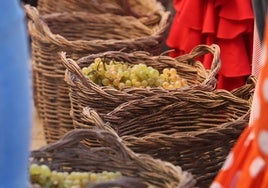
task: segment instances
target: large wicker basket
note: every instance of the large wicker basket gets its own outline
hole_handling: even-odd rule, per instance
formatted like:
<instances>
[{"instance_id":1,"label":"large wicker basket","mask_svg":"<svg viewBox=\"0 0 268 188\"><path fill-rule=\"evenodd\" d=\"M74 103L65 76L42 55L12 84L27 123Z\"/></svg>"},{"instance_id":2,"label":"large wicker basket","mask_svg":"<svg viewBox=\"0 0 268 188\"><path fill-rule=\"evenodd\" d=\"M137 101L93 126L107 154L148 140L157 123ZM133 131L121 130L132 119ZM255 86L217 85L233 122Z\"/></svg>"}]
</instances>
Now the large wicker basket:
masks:
<instances>
[{"instance_id":1,"label":"large wicker basket","mask_svg":"<svg viewBox=\"0 0 268 188\"><path fill-rule=\"evenodd\" d=\"M180 167L176 166L176 167L170 163L155 159L148 155L135 153L123 144L118 136L107 130L93 129L79 129L68 132L63 138L56 142L31 152L31 161L32 163L48 165L52 170L63 171L97 172L104 171L121 172L123 176L137 178L148 185L153 185L154 187L167 188L190 188L194 186L195 182L193 179L191 174L182 171Z\"/></svg>"},{"instance_id":2,"label":"large wicker basket","mask_svg":"<svg viewBox=\"0 0 268 188\"><path fill-rule=\"evenodd\" d=\"M89 122L83 125L81 124L76 128L92 128L92 124L101 128L110 127L117 132L127 146L136 152L149 154L154 157L168 161L176 165L180 165L185 170L193 173L200 187L207 187L211 182L222 165L231 148L243 129L247 125L253 91L255 87L255 78L251 77L246 85L231 92L223 90L205 91L190 89L180 93L178 92L171 95L160 95L132 101L124 103L113 111L107 114L99 114L91 108L86 107L83 111L83 120ZM243 95L243 98L238 97Z\"/></svg>"},{"instance_id":3,"label":"large wicker basket","mask_svg":"<svg viewBox=\"0 0 268 188\"><path fill-rule=\"evenodd\" d=\"M158 25L161 20L161 18L165 13L165 9L161 3L156 0L96 0L92 1L86 0L39 0L38 3L38 7L37 7L41 14L45 14L59 12L64 12L81 11L93 13L98 14L110 13L118 15L127 16L132 16L137 18L147 25L153 26Z\"/></svg>"},{"instance_id":4,"label":"large wicker basket","mask_svg":"<svg viewBox=\"0 0 268 188\"><path fill-rule=\"evenodd\" d=\"M165 32L168 15L162 17L161 24L154 28L149 28L133 17L126 17L108 14L96 15L83 12L69 13L58 13L40 16L35 8L28 5L25 7L29 20L28 27L32 42L32 60L34 95L34 99L37 110L43 122L46 139L48 143L57 140L67 131L66 127L72 126L72 120L69 114L70 108L70 104L67 85L64 80L65 67L59 62L61 61L58 55L58 51L66 51L71 58L75 59L93 53L97 53L109 50L146 50L154 52L159 50L159 44L162 39L163 32Z\"/></svg>"},{"instance_id":5,"label":"large wicker basket","mask_svg":"<svg viewBox=\"0 0 268 188\"><path fill-rule=\"evenodd\" d=\"M71 111L74 126L77 126L85 124L81 118L81 114L83 107L88 106L95 109L100 113L108 113L113 110L118 106L125 102L132 100L140 99L151 96L156 96L160 94L173 93L183 93L183 89L171 90L167 90L159 88L129 88L121 91L111 87L100 86L91 81L84 76L81 71L81 67L87 67L97 57L105 58L108 62L110 59L126 61L130 64L135 64L144 63L153 67L159 70L163 70L165 68L170 67L176 68L181 77L187 80L190 87L202 87L203 90L214 90L216 83L215 77L220 67L219 52L219 47L216 45L206 46L208 45L199 45L188 54L179 57L175 59L164 55L156 56L151 55L147 52L139 51L131 53L117 52L108 51L108 52L90 55L86 57L82 58L77 61L65 57L65 53L61 53L62 62L67 68L65 79L68 84L70 89ZM212 53L214 57L212 65L211 71L206 70L201 63L196 59L201 56L208 53Z\"/></svg>"}]
</instances>

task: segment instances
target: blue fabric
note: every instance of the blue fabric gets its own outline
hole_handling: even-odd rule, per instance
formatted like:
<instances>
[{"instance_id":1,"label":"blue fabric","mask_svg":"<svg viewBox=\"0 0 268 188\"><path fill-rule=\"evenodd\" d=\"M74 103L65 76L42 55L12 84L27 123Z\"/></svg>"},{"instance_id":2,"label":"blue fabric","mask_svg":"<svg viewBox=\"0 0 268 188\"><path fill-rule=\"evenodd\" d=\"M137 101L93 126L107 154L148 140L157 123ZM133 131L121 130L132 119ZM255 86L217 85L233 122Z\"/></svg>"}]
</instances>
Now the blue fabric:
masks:
<instances>
[{"instance_id":1,"label":"blue fabric","mask_svg":"<svg viewBox=\"0 0 268 188\"><path fill-rule=\"evenodd\" d=\"M28 177L28 163L32 117L32 106L31 101L32 96L31 91L31 72L30 67L29 44L26 27L25 15L19 1L15 0L0 0L0 81L0 188L29 188Z\"/></svg>"}]
</instances>

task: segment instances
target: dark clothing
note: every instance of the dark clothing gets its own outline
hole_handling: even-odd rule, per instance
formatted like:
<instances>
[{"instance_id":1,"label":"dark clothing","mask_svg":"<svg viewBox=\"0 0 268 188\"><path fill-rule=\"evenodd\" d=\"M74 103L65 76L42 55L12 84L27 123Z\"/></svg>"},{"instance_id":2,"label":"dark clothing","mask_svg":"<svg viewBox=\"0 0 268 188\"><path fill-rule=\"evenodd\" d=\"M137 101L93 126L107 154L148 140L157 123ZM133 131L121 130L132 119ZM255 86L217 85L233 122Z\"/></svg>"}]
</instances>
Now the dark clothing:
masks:
<instances>
[{"instance_id":1,"label":"dark clothing","mask_svg":"<svg viewBox=\"0 0 268 188\"><path fill-rule=\"evenodd\" d=\"M37 1L39 0L22 0L22 2L24 2L26 4L30 4L31 6L35 6L36 8L37 4Z\"/></svg>"},{"instance_id":2,"label":"dark clothing","mask_svg":"<svg viewBox=\"0 0 268 188\"><path fill-rule=\"evenodd\" d=\"M261 41L262 43L264 35L265 21L265 17L266 17L265 15L267 11L267 0L252 0L253 7L254 11L254 15L256 20L256 23L259 35Z\"/></svg>"}]
</instances>

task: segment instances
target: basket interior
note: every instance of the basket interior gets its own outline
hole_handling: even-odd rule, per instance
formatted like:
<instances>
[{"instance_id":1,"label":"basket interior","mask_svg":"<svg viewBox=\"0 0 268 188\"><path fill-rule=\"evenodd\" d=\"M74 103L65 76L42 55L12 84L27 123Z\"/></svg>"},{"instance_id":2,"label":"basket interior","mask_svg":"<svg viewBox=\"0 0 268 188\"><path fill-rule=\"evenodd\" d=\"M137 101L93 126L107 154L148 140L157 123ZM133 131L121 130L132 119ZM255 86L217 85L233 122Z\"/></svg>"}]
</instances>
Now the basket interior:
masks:
<instances>
[{"instance_id":1,"label":"basket interior","mask_svg":"<svg viewBox=\"0 0 268 188\"><path fill-rule=\"evenodd\" d=\"M148 183L160 187L166 186L169 187L174 187L183 182L193 184L194 182L191 175L181 170L179 166L175 167L170 163L155 159L148 155L140 154L135 153L124 145L116 135L106 130L94 129L89 130L81 129L77 129L69 132L61 139L56 142L39 149L31 152L31 163L46 164L53 170L70 172L71 171L81 171L79 172L88 171L99 172L103 171L120 172L126 176L139 178Z\"/></svg>"},{"instance_id":2,"label":"basket interior","mask_svg":"<svg viewBox=\"0 0 268 188\"><path fill-rule=\"evenodd\" d=\"M62 36L70 41L81 40L85 40L89 41L94 40L124 40L135 39L141 37L149 36L152 34L152 30L151 30L140 22L134 18L130 17L122 17L115 15L108 14L96 15L84 13L80 12L81 13L57 13L43 16L45 22L48 26L53 34L57 34ZM105 17L109 18L114 17L111 19L105 19Z\"/></svg>"},{"instance_id":3,"label":"basket interior","mask_svg":"<svg viewBox=\"0 0 268 188\"><path fill-rule=\"evenodd\" d=\"M38 4L38 8L42 14L56 12L79 11L83 11L97 14L101 14L109 12L117 15L132 16L139 18L143 17L148 20L146 22L151 25L159 24L161 17L158 13L164 11L164 7L160 3L155 0L133 0L129 1L123 0L93 0L95 1L81 0L77 1L77 0L60 1L48 0L39 0Z\"/></svg>"},{"instance_id":4,"label":"basket interior","mask_svg":"<svg viewBox=\"0 0 268 188\"><path fill-rule=\"evenodd\" d=\"M187 80L188 85L192 85L199 84L205 80L208 75L207 70L203 66L201 62L194 59L190 59L190 57L188 61L177 61L173 58L164 55L162 56L153 56L146 52L142 51L138 51L133 53L115 52L101 53L87 56L77 60L77 63L80 68L86 67L93 63L95 58L101 58L104 62L108 63L112 60L119 61L123 61L131 66L142 63L152 67L156 69L160 72L162 72L164 68L175 68L181 77ZM131 93L131 88L128 92Z\"/></svg>"}]
</instances>

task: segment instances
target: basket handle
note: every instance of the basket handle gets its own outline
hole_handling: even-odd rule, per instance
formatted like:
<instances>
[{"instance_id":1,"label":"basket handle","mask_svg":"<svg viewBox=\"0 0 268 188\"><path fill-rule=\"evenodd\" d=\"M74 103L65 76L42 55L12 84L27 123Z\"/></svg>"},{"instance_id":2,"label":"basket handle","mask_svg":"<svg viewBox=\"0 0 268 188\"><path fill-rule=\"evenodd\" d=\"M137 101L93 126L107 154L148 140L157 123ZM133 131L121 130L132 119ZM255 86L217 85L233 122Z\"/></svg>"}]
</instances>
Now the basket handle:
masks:
<instances>
[{"instance_id":1,"label":"basket handle","mask_svg":"<svg viewBox=\"0 0 268 188\"><path fill-rule=\"evenodd\" d=\"M100 93L107 96L111 96L112 98L111 94L110 94L99 88L99 86L95 83L87 79L86 79L77 63L73 59L69 58L66 57L66 52L60 52L58 53L61 59L61 61L60 62L65 66L67 70L65 73L65 81L69 82L73 82L73 80L69 80L72 78L66 74L71 74L71 73L78 77L78 78L82 83L82 84L88 88L89 88L98 93Z\"/></svg>"},{"instance_id":2,"label":"basket handle","mask_svg":"<svg viewBox=\"0 0 268 188\"><path fill-rule=\"evenodd\" d=\"M217 79L216 77L221 67L220 51L220 47L218 45L214 44L210 46L209 45L208 51L214 54L213 58L210 72L208 78L201 84L205 85L209 85L212 86L212 89L215 89L217 83Z\"/></svg>"},{"instance_id":3,"label":"basket handle","mask_svg":"<svg viewBox=\"0 0 268 188\"><path fill-rule=\"evenodd\" d=\"M70 147L76 147L81 142L87 145L87 144L83 142L84 140L87 142L91 140L94 142L97 140L101 143L100 147L104 149L106 147L111 149L118 154L119 159L124 159L129 160L134 162L134 163L141 172L137 175L147 181L154 185L158 185L163 186L163 184L170 185L170 187L181 187L181 185L188 184L192 186L195 182L192 177L192 175L187 172L183 172L179 166L175 166L168 162L157 160L148 155L144 154L137 154L135 153L121 142L121 140L119 136L107 130L94 128L92 129L75 129L65 134L61 139L56 142L43 147L37 151L33 151L33 155L40 153L41 154L48 152L60 151L60 149L67 149ZM156 174L154 174L154 178L152 178L152 174L148 174L148 172L152 172L154 171L159 172ZM146 170L142 169L146 167Z\"/></svg>"},{"instance_id":4,"label":"basket handle","mask_svg":"<svg viewBox=\"0 0 268 188\"><path fill-rule=\"evenodd\" d=\"M181 179L183 179L178 187L192 187L194 183L196 182L192 180L192 176L186 172L184 175L180 167L175 168L168 162L155 161L151 161L150 164L156 163L160 163L157 165L152 165L150 166L154 166L159 170L170 175L170 177L166 176L165 178L162 178L162 180L167 178L168 179L172 181L169 177L175 178L179 176L180 177L184 177ZM89 107L84 107L82 113L83 117L88 121L94 124L99 129L103 130L103 129L115 135L117 135L117 133L115 133L114 129L111 128L108 122L106 123L103 121L96 111ZM135 155L137 162L144 164L142 166L146 165L150 165L148 159L149 159L147 155L140 155L138 156L130 150L130 153ZM122 142L121 138L118 135L119 140L118 141ZM159 173L159 177L161 178L161 176ZM125 147L128 149L127 145ZM174 172L178 174L173 174Z\"/></svg>"},{"instance_id":5,"label":"basket handle","mask_svg":"<svg viewBox=\"0 0 268 188\"><path fill-rule=\"evenodd\" d=\"M109 130L109 131L115 133L113 134L117 134L115 130L110 126L109 122L106 122L106 124L103 120L95 110L89 107L84 107L82 111L82 115L84 120L91 123L96 126L96 127L100 129Z\"/></svg>"},{"instance_id":6,"label":"basket handle","mask_svg":"<svg viewBox=\"0 0 268 188\"><path fill-rule=\"evenodd\" d=\"M253 96L256 85L257 79L255 76L252 75L247 78L246 84L238 88L232 90L231 93L236 96L239 97L247 96L250 98L248 99L250 104L252 104Z\"/></svg>"},{"instance_id":7,"label":"basket handle","mask_svg":"<svg viewBox=\"0 0 268 188\"><path fill-rule=\"evenodd\" d=\"M91 88L90 84L88 84L88 81L83 74L80 68L77 64L73 59L69 58L66 57L66 52L60 52L57 54L59 54L61 61L61 62L66 68L67 69L66 74L68 74L68 71L75 74L80 79L83 84ZM68 79L67 75L66 77L65 75L65 79Z\"/></svg>"},{"instance_id":8,"label":"basket handle","mask_svg":"<svg viewBox=\"0 0 268 188\"><path fill-rule=\"evenodd\" d=\"M78 50L88 50L88 48L89 48L87 44L82 44L79 46L74 42L70 42L65 38L62 36L57 34L53 34L48 26L42 19L37 9L34 7L30 5L24 5L24 7L27 17L33 22L28 22L28 28L31 35L36 35L41 39L45 41L49 41L50 42L57 45L75 48Z\"/></svg>"},{"instance_id":9,"label":"basket handle","mask_svg":"<svg viewBox=\"0 0 268 188\"><path fill-rule=\"evenodd\" d=\"M219 71L221 66L220 53L220 48L217 44L214 44L210 45L199 45L192 49L190 53L188 54L183 55L176 58L175 59L179 61L185 61L190 58L193 59L208 53L212 53L213 55L212 63L211 66L211 70L207 79L203 81L204 82L200 85L206 86L204 85L208 85L212 88L210 89L215 89L217 82L217 81L216 77Z\"/></svg>"},{"instance_id":10,"label":"basket handle","mask_svg":"<svg viewBox=\"0 0 268 188\"><path fill-rule=\"evenodd\" d=\"M27 17L28 18L34 22L36 27L37 27L39 31L42 31L42 33L45 33L45 25L47 24L44 24L43 20L40 19L40 16L38 10L34 7L31 6L27 4L25 5L24 6L24 7Z\"/></svg>"},{"instance_id":11,"label":"basket handle","mask_svg":"<svg viewBox=\"0 0 268 188\"><path fill-rule=\"evenodd\" d=\"M36 28L35 30L37 30L41 35L42 33L42 38L45 39L53 41L55 43L57 43L57 37L64 42L66 41L63 37L57 36L54 35L51 31L46 23L42 20L38 11L35 7L26 4L25 6L24 4L24 9L26 13L28 19L29 19L34 23L28 22L28 27L30 32L33 33L34 33L34 27Z\"/></svg>"}]
</instances>

